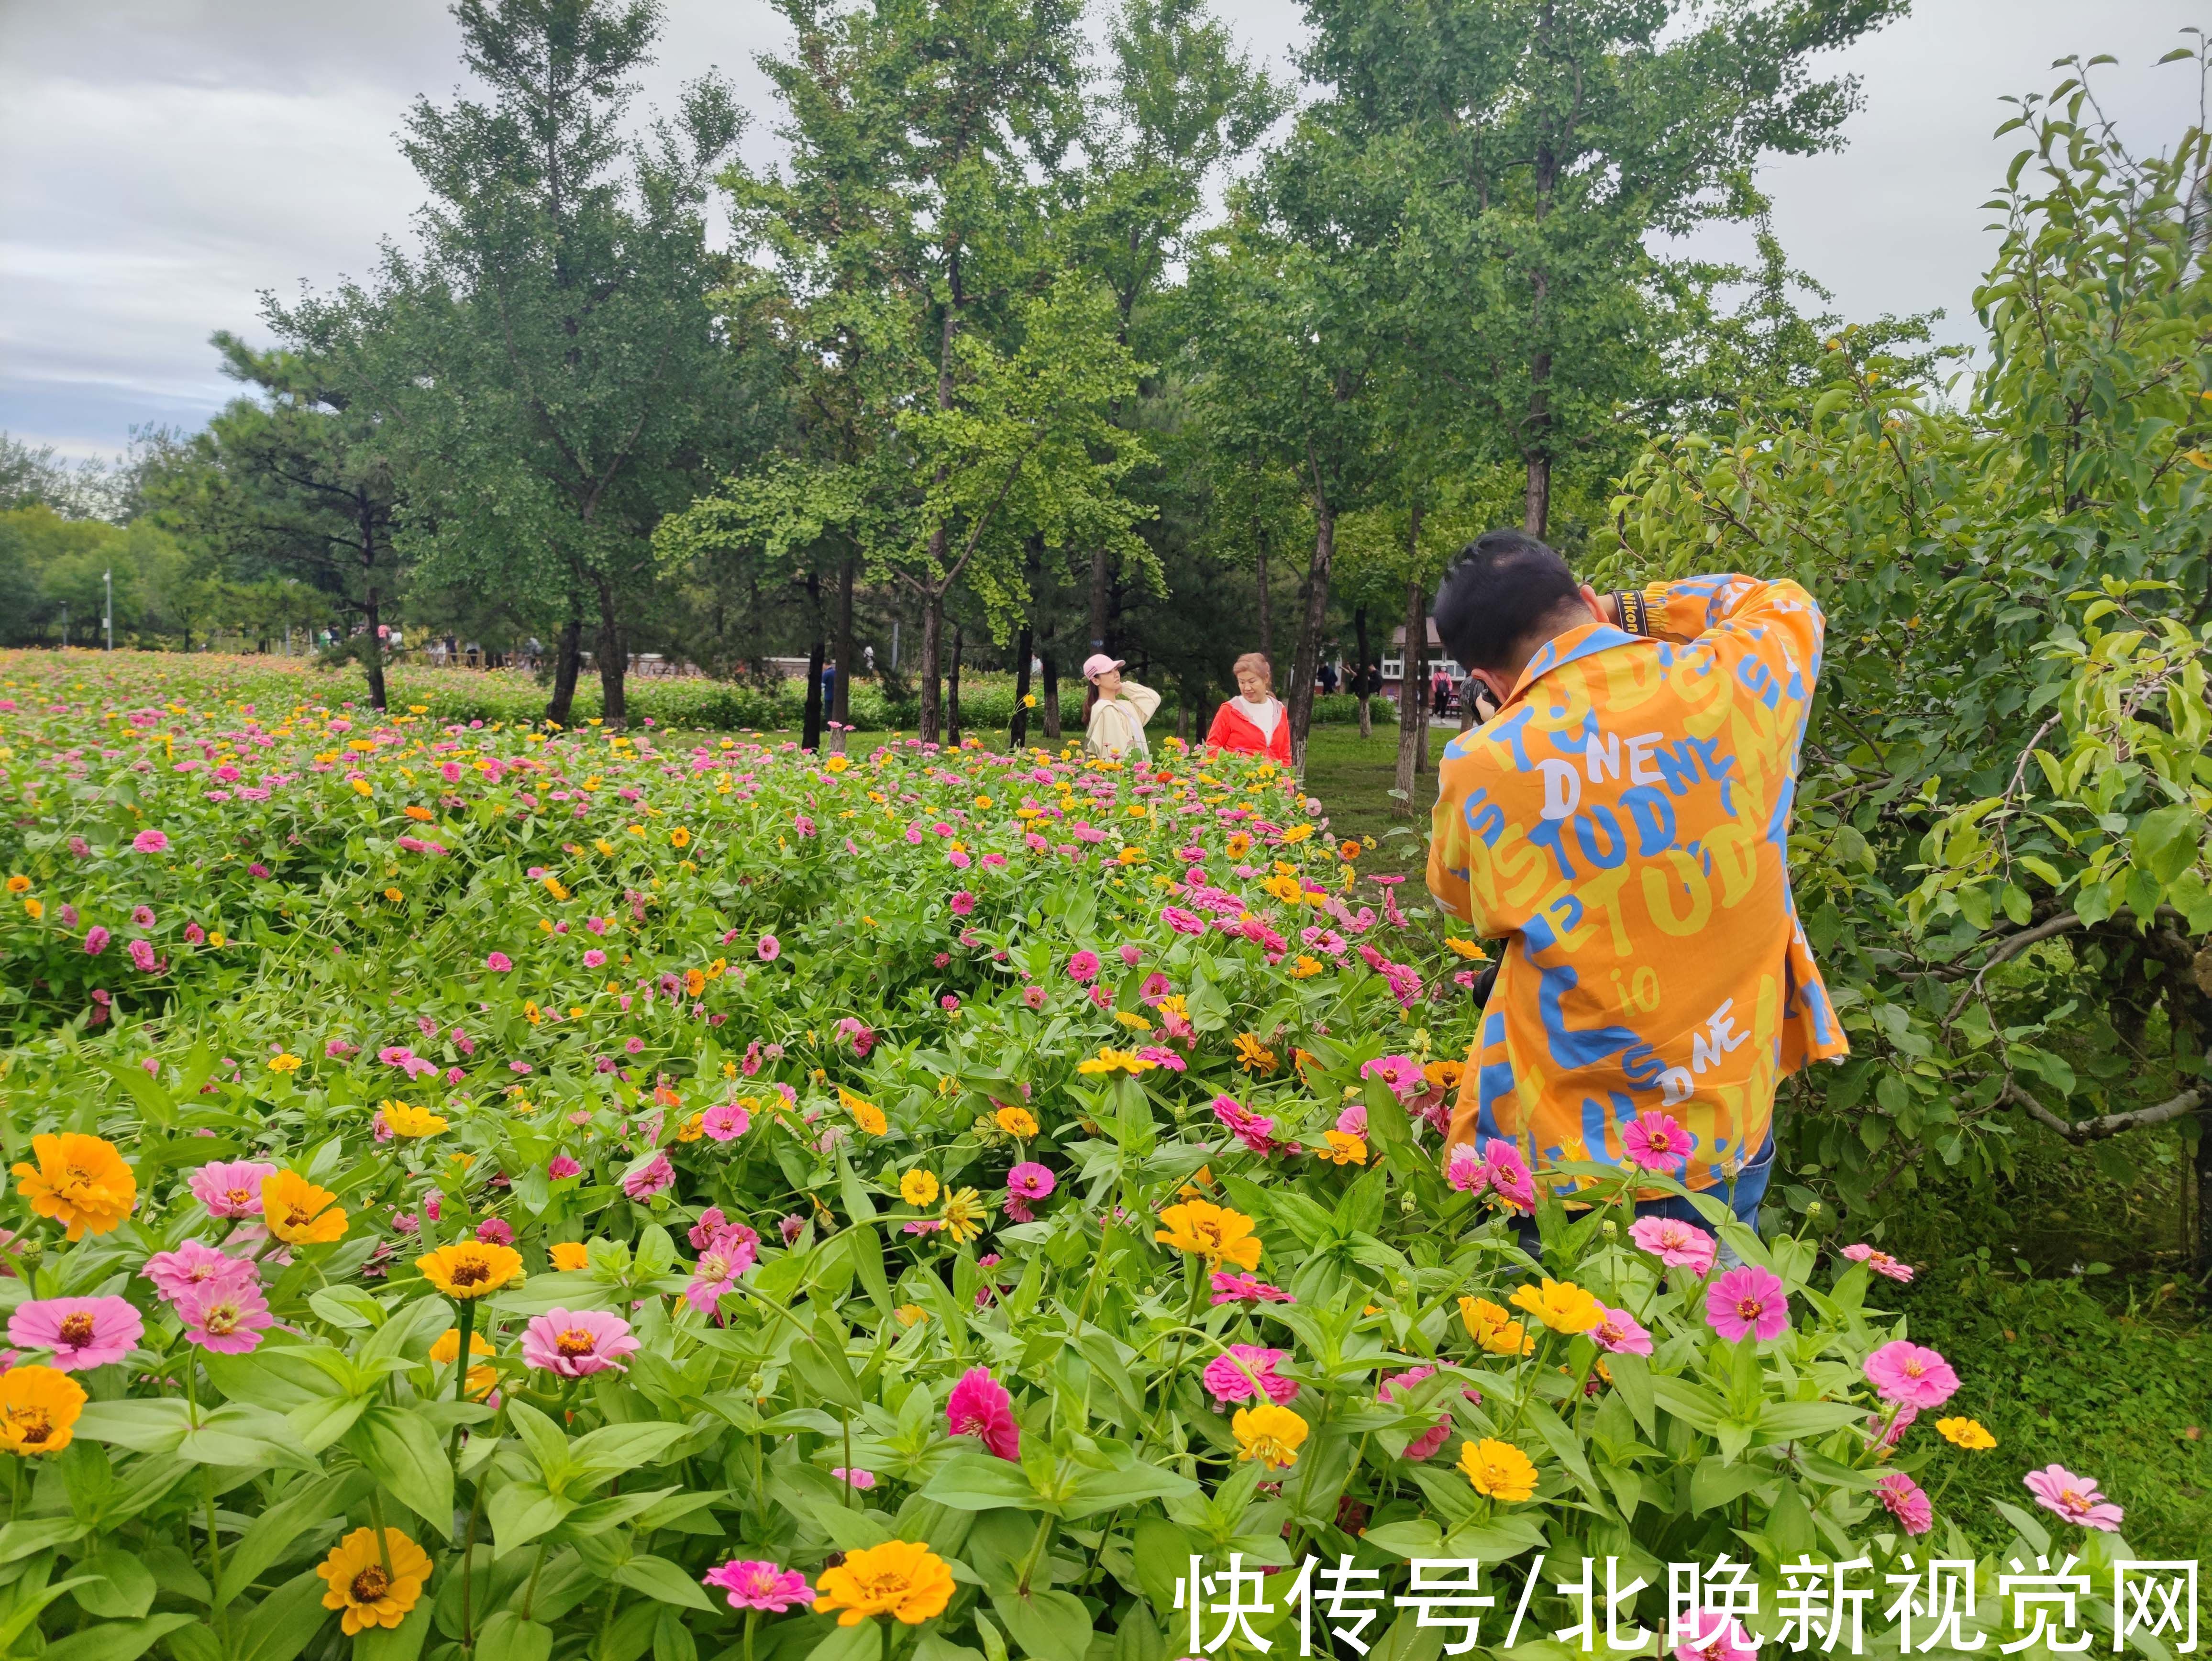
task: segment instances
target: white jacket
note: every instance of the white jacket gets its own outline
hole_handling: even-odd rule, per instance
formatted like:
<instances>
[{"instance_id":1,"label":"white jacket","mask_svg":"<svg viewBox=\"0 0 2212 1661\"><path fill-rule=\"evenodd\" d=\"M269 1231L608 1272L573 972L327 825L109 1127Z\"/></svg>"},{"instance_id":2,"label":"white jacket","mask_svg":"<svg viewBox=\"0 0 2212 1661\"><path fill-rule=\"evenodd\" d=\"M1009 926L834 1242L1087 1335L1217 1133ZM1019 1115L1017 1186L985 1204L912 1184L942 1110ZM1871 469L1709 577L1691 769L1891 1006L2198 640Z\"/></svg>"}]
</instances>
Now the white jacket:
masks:
<instances>
[{"instance_id":1,"label":"white jacket","mask_svg":"<svg viewBox=\"0 0 2212 1661\"><path fill-rule=\"evenodd\" d=\"M1124 677L1118 697L1098 697L1092 709L1086 732L1086 753L1100 758L1117 760L1130 753L1150 759L1144 727L1160 704L1160 694Z\"/></svg>"}]
</instances>

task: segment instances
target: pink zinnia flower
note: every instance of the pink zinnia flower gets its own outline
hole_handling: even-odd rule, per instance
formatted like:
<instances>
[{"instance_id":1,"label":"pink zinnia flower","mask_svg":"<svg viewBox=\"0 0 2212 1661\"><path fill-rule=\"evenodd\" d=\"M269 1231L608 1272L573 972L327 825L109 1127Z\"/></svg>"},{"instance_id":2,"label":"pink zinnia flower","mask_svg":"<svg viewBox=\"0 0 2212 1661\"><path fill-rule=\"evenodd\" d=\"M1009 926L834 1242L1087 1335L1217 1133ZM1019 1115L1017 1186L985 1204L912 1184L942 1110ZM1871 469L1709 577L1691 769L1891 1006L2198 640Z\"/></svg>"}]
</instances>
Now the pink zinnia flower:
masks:
<instances>
[{"instance_id":1,"label":"pink zinnia flower","mask_svg":"<svg viewBox=\"0 0 2212 1661\"><path fill-rule=\"evenodd\" d=\"M1866 1263L1873 1272L1901 1283L1911 1283L1916 1273L1914 1268L1869 1244L1856 1244L1843 1248L1842 1256L1851 1262Z\"/></svg>"},{"instance_id":2,"label":"pink zinnia flower","mask_svg":"<svg viewBox=\"0 0 2212 1661\"><path fill-rule=\"evenodd\" d=\"M1897 1518L1906 1535L1916 1536L1929 1533L1932 1527L1932 1505L1926 1494L1906 1473L1893 1471L1878 1479L1873 1488L1885 1507Z\"/></svg>"},{"instance_id":3,"label":"pink zinnia flower","mask_svg":"<svg viewBox=\"0 0 2212 1661\"><path fill-rule=\"evenodd\" d=\"M620 1184L626 1196L634 1201L641 1202L673 1187L677 1175L665 1150L658 1150L648 1159L623 1175Z\"/></svg>"},{"instance_id":4,"label":"pink zinnia flower","mask_svg":"<svg viewBox=\"0 0 2212 1661\"><path fill-rule=\"evenodd\" d=\"M780 940L774 934L763 934L759 937L757 946L757 952L759 960L765 962L773 962L780 957L781 949Z\"/></svg>"},{"instance_id":5,"label":"pink zinnia flower","mask_svg":"<svg viewBox=\"0 0 2212 1661\"><path fill-rule=\"evenodd\" d=\"M1630 1227L1631 1239L1640 1248L1658 1257L1666 1267L1688 1269L1701 1277L1711 1270L1718 1248L1715 1238L1700 1228L1676 1219L1647 1217L1636 1220Z\"/></svg>"},{"instance_id":6,"label":"pink zinnia flower","mask_svg":"<svg viewBox=\"0 0 2212 1661\"><path fill-rule=\"evenodd\" d=\"M581 960L586 968L597 969L604 965L607 960L605 952L595 947L586 950Z\"/></svg>"},{"instance_id":7,"label":"pink zinnia flower","mask_svg":"<svg viewBox=\"0 0 2212 1661\"><path fill-rule=\"evenodd\" d=\"M704 1250L720 1234L730 1227L729 1220L720 1207L709 1207L702 1213L698 1221L689 1229L687 1238L695 1250Z\"/></svg>"},{"instance_id":8,"label":"pink zinnia flower","mask_svg":"<svg viewBox=\"0 0 2212 1661\"><path fill-rule=\"evenodd\" d=\"M1673 1634L1676 1661L1755 1661L1758 1643L1729 1615L1716 1610L1686 1611L1676 1618Z\"/></svg>"},{"instance_id":9,"label":"pink zinnia flower","mask_svg":"<svg viewBox=\"0 0 2212 1661\"><path fill-rule=\"evenodd\" d=\"M148 1260L143 1271L164 1300L173 1303L184 1295L234 1283L258 1284L259 1270L251 1260L233 1256L198 1240L187 1240L173 1250L155 1254Z\"/></svg>"},{"instance_id":10,"label":"pink zinnia flower","mask_svg":"<svg viewBox=\"0 0 2212 1661\"><path fill-rule=\"evenodd\" d=\"M1211 1106L1218 1120L1249 1150L1264 1156L1273 1153L1277 1146L1271 1135L1275 1125L1272 1117L1250 1112L1233 1098L1224 1094L1216 1096Z\"/></svg>"},{"instance_id":11,"label":"pink zinnia flower","mask_svg":"<svg viewBox=\"0 0 2212 1661\"><path fill-rule=\"evenodd\" d=\"M224 1220L262 1214L262 1183L278 1173L277 1165L253 1161L212 1162L194 1171L187 1181L191 1190L213 1217Z\"/></svg>"},{"instance_id":12,"label":"pink zinnia flower","mask_svg":"<svg viewBox=\"0 0 2212 1661\"><path fill-rule=\"evenodd\" d=\"M120 1360L143 1335L143 1319L126 1299L112 1295L96 1298L70 1297L28 1301L18 1306L9 1319L8 1340L19 1348L52 1350L52 1366L62 1372L73 1372Z\"/></svg>"},{"instance_id":13,"label":"pink zinnia flower","mask_svg":"<svg viewBox=\"0 0 2212 1661\"><path fill-rule=\"evenodd\" d=\"M625 1371L619 1359L641 1347L628 1322L617 1315L600 1311L575 1311L556 1307L529 1321L520 1338L525 1365L573 1379L611 1368Z\"/></svg>"},{"instance_id":14,"label":"pink zinnia flower","mask_svg":"<svg viewBox=\"0 0 2212 1661\"><path fill-rule=\"evenodd\" d=\"M176 1299L175 1309L184 1323L183 1336L189 1342L216 1354L240 1354L252 1351L262 1341L263 1332L275 1323L258 1285L240 1281L202 1287Z\"/></svg>"},{"instance_id":15,"label":"pink zinnia flower","mask_svg":"<svg viewBox=\"0 0 2212 1661\"><path fill-rule=\"evenodd\" d=\"M1786 1291L1781 1280L1771 1272L1753 1265L1743 1265L1726 1272L1706 1288L1706 1320L1726 1341L1739 1342L1750 1335L1763 1342L1779 1336L1789 1324Z\"/></svg>"},{"instance_id":16,"label":"pink zinnia flower","mask_svg":"<svg viewBox=\"0 0 2212 1661\"><path fill-rule=\"evenodd\" d=\"M1362 1064L1360 1074L1362 1078L1380 1077L1402 1103L1425 1092L1426 1086L1422 1068L1409 1056L1395 1055L1372 1059Z\"/></svg>"},{"instance_id":17,"label":"pink zinnia flower","mask_svg":"<svg viewBox=\"0 0 2212 1661\"><path fill-rule=\"evenodd\" d=\"M1290 1293L1248 1275L1217 1270L1211 1276L1212 1304L1217 1305L1231 1303L1293 1303L1296 1299Z\"/></svg>"},{"instance_id":18,"label":"pink zinnia flower","mask_svg":"<svg viewBox=\"0 0 2212 1661\"><path fill-rule=\"evenodd\" d=\"M1601 1321L1586 1334L1600 1348L1616 1354L1631 1354L1649 1357L1653 1352L1653 1343L1648 1333L1627 1311L1611 1309L1601 1304Z\"/></svg>"},{"instance_id":19,"label":"pink zinnia flower","mask_svg":"<svg viewBox=\"0 0 2212 1661\"><path fill-rule=\"evenodd\" d=\"M1444 1174L1449 1186L1459 1192L1481 1194L1488 1185L1488 1171L1474 1145L1469 1142L1455 1144L1447 1158Z\"/></svg>"},{"instance_id":20,"label":"pink zinnia flower","mask_svg":"<svg viewBox=\"0 0 2212 1661\"><path fill-rule=\"evenodd\" d=\"M1203 934L1206 927L1205 921L1194 913L1182 908L1169 906L1163 909L1161 918L1174 932L1181 934L1194 935Z\"/></svg>"},{"instance_id":21,"label":"pink zinnia flower","mask_svg":"<svg viewBox=\"0 0 2212 1661\"><path fill-rule=\"evenodd\" d=\"M155 925L155 915L150 907L142 904L134 909L131 914L133 923L143 928L150 928Z\"/></svg>"},{"instance_id":22,"label":"pink zinnia flower","mask_svg":"<svg viewBox=\"0 0 2212 1661\"><path fill-rule=\"evenodd\" d=\"M514 1237L513 1226L504 1220L497 1218L487 1218L478 1225L475 1232L475 1237L479 1242L503 1245L511 1245Z\"/></svg>"},{"instance_id":23,"label":"pink zinnia flower","mask_svg":"<svg viewBox=\"0 0 2212 1661\"><path fill-rule=\"evenodd\" d=\"M1449 1437L1453 1424L1449 1414L1440 1417L1430 1429L1407 1445L1404 1456L1410 1463L1421 1463L1432 1457ZM1389 1405L1399 1394L1409 1392L1412 1386L1434 1375L1435 1368L1420 1366L1401 1373L1387 1376L1378 1383L1376 1399L1379 1404Z\"/></svg>"},{"instance_id":24,"label":"pink zinnia flower","mask_svg":"<svg viewBox=\"0 0 2212 1661\"><path fill-rule=\"evenodd\" d=\"M1653 1108L1642 1111L1621 1128L1623 1149L1630 1163L1647 1171L1678 1174L1685 1170L1693 1140L1680 1124L1669 1115Z\"/></svg>"},{"instance_id":25,"label":"pink zinnia flower","mask_svg":"<svg viewBox=\"0 0 2212 1661\"><path fill-rule=\"evenodd\" d=\"M1048 998L1045 989L1042 985L1031 984L1024 988L1021 994L1021 1002L1031 1011L1042 1010Z\"/></svg>"},{"instance_id":26,"label":"pink zinnia flower","mask_svg":"<svg viewBox=\"0 0 2212 1661\"><path fill-rule=\"evenodd\" d=\"M702 1578L703 1583L725 1591L731 1608L780 1614L811 1599L813 1593L805 1575L797 1570L784 1570L770 1561L750 1560L732 1560L710 1569Z\"/></svg>"},{"instance_id":27,"label":"pink zinnia flower","mask_svg":"<svg viewBox=\"0 0 2212 1661\"><path fill-rule=\"evenodd\" d=\"M693 1308L703 1315L714 1313L720 1299L733 1289L735 1280L750 1269L757 1259L757 1232L740 1224L718 1233L702 1250L684 1295Z\"/></svg>"},{"instance_id":28,"label":"pink zinnia flower","mask_svg":"<svg viewBox=\"0 0 2212 1661\"><path fill-rule=\"evenodd\" d=\"M733 1103L724 1103L710 1106L702 1116L702 1130L708 1137L719 1142L732 1141L746 1133L750 1124L750 1116L747 1110Z\"/></svg>"},{"instance_id":29,"label":"pink zinnia flower","mask_svg":"<svg viewBox=\"0 0 2212 1661\"><path fill-rule=\"evenodd\" d=\"M994 1379L988 1368L979 1366L969 1369L954 1385L948 1400L946 1413L951 1434L977 1436L993 1454L1007 1460L1019 1459L1020 1429L1012 1413L1011 1395Z\"/></svg>"},{"instance_id":30,"label":"pink zinnia flower","mask_svg":"<svg viewBox=\"0 0 2212 1661\"><path fill-rule=\"evenodd\" d=\"M112 938L111 933L105 926L94 925L88 929L83 944L83 951L88 955L99 955L103 952Z\"/></svg>"},{"instance_id":31,"label":"pink zinnia flower","mask_svg":"<svg viewBox=\"0 0 2212 1661\"><path fill-rule=\"evenodd\" d=\"M149 829L137 832L131 843L134 851L143 853L161 853L168 851L171 843L165 832L157 829Z\"/></svg>"},{"instance_id":32,"label":"pink zinnia flower","mask_svg":"<svg viewBox=\"0 0 2212 1661\"><path fill-rule=\"evenodd\" d=\"M1482 1148L1490 1190L1510 1208L1533 1213L1536 1199L1532 1174L1514 1141L1502 1138L1493 1138Z\"/></svg>"},{"instance_id":33,"label":"pink zinnia flower","mask_svg":"<svg viewBox=\"0 0 2212 1661\"><path fill-rule=\"evenodd\" d=\"M1087 984L1093 981L1100 972L1101 961L1096 953L1084 948L1073 953L1069 959L1066 970L1069 977L1079 983Z\"/></svg>"},{"instance_id":34,"label":"pink zinnia flower","mask_svg":"<svg viewBox=\"0 0 2212 1661\"><path fill-rule=\"evenodd\" d=\"M849 1041L857 1058L866 1059L875 1041L874 1033L866 1024L853 1017L840 1018L835 1031Z\"/></svg>"},{"instance_id":35,"label":"pink zinnia flower","mask_svg":"<svg viewBox=\"0 0 2212 1661\"><path fill-rule=\"evenodd\" d=\"M2055 1463L2041 1469L2027 1473L2022 1480L2040 1506L2077 1524L2105 1531L2117 1531L2124 1518L2123 1509L2102 1497L2096 1479L2077 1475Z\"/></svg>"},{"instance_id":36,"label":"pink zinnia flower","mask_svg":"<svg viewBox=\"0 0 2212 1661\"><path fill-rule=\"evenodd\" d=\"M1048 1167L1034 1161L1024 1161L1014 1165L1008 1172L1006 1185L1009 1191L1026 1202L1041 1201L1050 1196L1056 1188L1056 1178Z\"/></svg>"},{"instance_id":37,"label":"pink zinnia flower","mask_svg":"<svg viewBox=\"0 0 2212 1661\"><path fill-rule=\"evenodd\" d=\"M834 1467L831 1472L832 1475L844 1482L852 1488L858 1491L868 1491L877 1486L878 1478L872 1471L856 1468Z\"/></svg>"},{"instance_id":38,"label":"pink zinnia flower","mask_svg":"<svg viewBox=\"0 0 2212 1661\"><path fill-rule=\"evenodd\" d=\"M1863 1372L1883 1400L1929 1410L1943 1405L1960 1386L1956 1372L1938 1352L1899 1339L1878 1348L1865 1360Z\"/></svg>"},{"instance_id":39,"label":"pink zinnia flower","mask_svg":"<svg viewBox=\"0 0 2212 1661\"><path fill-rule=\"evenodd\" d=\"M955 892L950 898L950 909L955 916L966 917L973 913L976 903L975 896L969 891L962 890Z\"/></svg>"},{"instance_id":40,"label":"pink zinnia flower","mask_svg":"<svg viewBox=\"0 0 2212 1661\"><path fill-rule=\"evenodd\" d=\"M550 1178L556 1181L562 1180L580 1175L582 1168L578 1161L565 1153L559 1153L549 1163L547 1172Z\"/></svg>"},{"instance_id":41,"label":"pink zinnia flower","mask_svg":"<svg viewBox=\"0 0 2212 1661\"><path fill-rule=\"evenodd\" d=\"M486 967L490 972L503 973L511 970L514 965L512 961L505 953L493 951L486 958Z\"/></svg>"},{"instance_id":42,"label":"pink zinnia flower","mask_svg":"<svg viewBox=\"0 0 2212 1661\"><path fill-rule=\"evenodd\" d=\"M1126 967L1134 968L1140 963L1143 954L1142 948L1133 942L1124 942L1116 949Z\"/></svg>"},{"instance_id":43,"label":"pink zinnia flower","mask_svg":"<svg viewBox=\"0 0 2212 1661\"><path fill-rule=\"evenodd\" d=\"M1279 1406L1294 1399L1300 1390L1297 1383L1279 1378L1273 1369L1287 1357L1287 1352L1275 1348L1238 1344L1230 1346L1226 1354L1215 1357L1206 1367L1202 1375L1205 1386L1218 1403L1242 1402L1263 1394Z\"/></svg>"},{"instance_id":44,"label":"pink zinnia flower","mask_svg":"<svg viewBox=\"0 0 2212 1661\"><path fill-rule=\"evenodd\" d=\"M157 967L156 955L151 942L143 939L133 939L128 945L128 954L135 967L142 973L154 973Z\"/></svg>"},{"instance_id":45,"label":"pink zinnia flower","mask_svg":"<svg viewBox=\"0 0 2212 1661\"><path fill-rule=\"evenodd\" d=\"M1334 1128L1340 1133L1365 1140L1369 1134L1367 1110L1364 1104L1353 1103L1342 1110L1337 1116Z\"/></svg>"}]
</instances>

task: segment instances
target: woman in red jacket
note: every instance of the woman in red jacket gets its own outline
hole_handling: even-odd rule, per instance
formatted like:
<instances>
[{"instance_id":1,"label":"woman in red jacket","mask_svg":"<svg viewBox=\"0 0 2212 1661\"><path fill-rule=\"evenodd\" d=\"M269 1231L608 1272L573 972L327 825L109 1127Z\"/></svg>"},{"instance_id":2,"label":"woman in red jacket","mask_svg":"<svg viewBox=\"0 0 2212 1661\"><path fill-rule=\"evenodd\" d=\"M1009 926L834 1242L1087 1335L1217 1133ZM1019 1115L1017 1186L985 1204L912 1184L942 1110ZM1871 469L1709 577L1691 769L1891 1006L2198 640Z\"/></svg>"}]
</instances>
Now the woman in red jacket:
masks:
<instances>
[{"instance_id":1,"label":"woman in red jacket","mask_svg":"<svg viewBox=\"0 0 2212 1661\"><path fill-rule=\"evenodd\" d=\"M1233 670L1242 695L1223 702L1206 737L1208 745L1215 749L1261 753L1288 765L1291 757L1286 709L1272 694L1272 672L1266 656L1252 652L1237 659Z\"/></svg>"}]
</instances>

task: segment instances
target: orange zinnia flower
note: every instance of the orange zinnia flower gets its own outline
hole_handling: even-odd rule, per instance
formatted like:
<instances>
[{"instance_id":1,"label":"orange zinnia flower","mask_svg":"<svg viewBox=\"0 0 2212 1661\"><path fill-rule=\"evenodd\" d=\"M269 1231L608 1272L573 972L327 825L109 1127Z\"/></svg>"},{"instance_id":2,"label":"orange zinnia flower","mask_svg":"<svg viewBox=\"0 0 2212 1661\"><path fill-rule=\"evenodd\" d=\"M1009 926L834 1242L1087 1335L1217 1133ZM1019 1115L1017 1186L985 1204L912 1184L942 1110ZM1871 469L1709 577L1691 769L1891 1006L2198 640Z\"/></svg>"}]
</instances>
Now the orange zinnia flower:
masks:
<instances>
[{"instance_id":1,"label":"orange zinnia flower","mask_svg":"<svg viewBox=\"0 0 2212 1661\"><path fill-rule=\"evenodd\" d=\"M467 1240L441 1247L416 1259L416 1267L440 1292L453 1298L467 1299L486 1296L524 1275L521 1256L510 1247L483 1242Z\"/></svg>"},{"instance_id":2,"label":"orange zinnia flower","mask_svg":"<svg viewBox=\"0 0 2212 1661\"><path fill-rule=\"evenodd\" d=\"M67 1446L88 1396L83 1389L64 1373L48 1366L35 1364L14 1366L0 1377L0 1450L22 1455L57 1451Z\"/></svg>"},{"instance_id":3,"label":"orange zinnia flower","mask_svg":"<svg viewBox=\"0 0 2212 1661\"><path fill-rule=\"evenodd\" d=\"M262 1186L264 1219L270 1232L279 1239L295 1244L330 1243L343 1238L348 1229L347 1211L333 1203L337 1196L287 1170L264 1180Z\"/></svg>"},{"instance_id":4,"label":"orange zinnia flower","mask_svg":"<svg viewBox=\"0 0 2212 1661\"><path fill-rule=\"evenodd\" d=\"M100 1137L79 1133L43 1134L32 1139L36 1165L21 1162L12 1167L20 1194L36 1214L66 1224L68 1240L77 1241L86 1233L100 1234L113 1231L129 1216L136 1202L136 1177L114 1146Z\"/></svg>"},{"instance_id":5,"label":"orange zinnia flower","mask_svg":"<svg viewBox=\"0 0 2212 1661\"><path fill-rule=\"evenodd\" d=\"M552 1244L549 1250L556 1270L566 1272L584 1269L588 1264L587 1245L582 1242L559 1242Z\"/></svg>"},{"instance_id":6,"label":"orange zinnia flower","mask_svg":"<svg viewBox=\"0 0 2212 1661\"><path fill-rule=\"evenodd\" d=\"M838 1609L840 1627L856 1626L872 1615L886 1612L905 1625L917 1625L945 1611L956 1588L948 1565L925 1544L894 1539L878 1546L848 1552L841 1564L819 1573L814 1609L819 1614Z\"/></svg>"}]
</instances>

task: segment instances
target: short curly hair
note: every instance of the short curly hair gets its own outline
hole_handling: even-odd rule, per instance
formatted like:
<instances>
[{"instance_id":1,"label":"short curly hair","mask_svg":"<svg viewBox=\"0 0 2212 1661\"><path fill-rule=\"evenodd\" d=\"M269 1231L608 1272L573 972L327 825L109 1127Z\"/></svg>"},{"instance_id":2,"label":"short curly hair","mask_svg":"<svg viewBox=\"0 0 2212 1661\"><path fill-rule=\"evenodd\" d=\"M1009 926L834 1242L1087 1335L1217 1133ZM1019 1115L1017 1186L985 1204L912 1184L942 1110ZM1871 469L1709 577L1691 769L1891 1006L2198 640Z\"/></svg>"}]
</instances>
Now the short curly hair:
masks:
<instances>
[{"instance_id":1,"label":"short curly hair","mask_svg":"<svg viewBox=\"0 0 2212 1661\"><path fill-rule=\"evenodd\" d=\"M1256 671L1272 693L1272 666L1266 654L1255 652L1249 652L1239 656L1232 666L1232 677L1241 676L1248 668Z\"/></svg>"}]
</instances>

